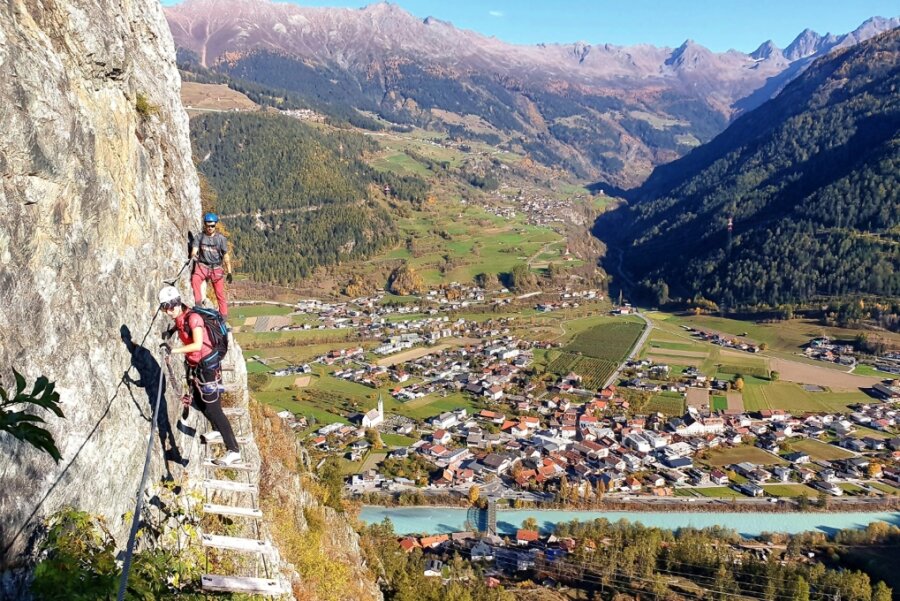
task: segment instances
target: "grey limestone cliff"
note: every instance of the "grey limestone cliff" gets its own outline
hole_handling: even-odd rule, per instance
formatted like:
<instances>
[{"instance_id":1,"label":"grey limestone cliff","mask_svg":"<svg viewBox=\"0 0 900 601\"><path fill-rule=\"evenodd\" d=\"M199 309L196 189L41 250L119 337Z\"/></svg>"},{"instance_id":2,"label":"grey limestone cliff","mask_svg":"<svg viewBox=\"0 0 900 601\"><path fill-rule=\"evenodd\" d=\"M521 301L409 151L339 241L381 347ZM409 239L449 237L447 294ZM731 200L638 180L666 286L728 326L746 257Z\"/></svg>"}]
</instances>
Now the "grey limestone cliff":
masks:
<instances>
[{"instance_id":1,"label":"grey limestone cliff","mask_svg":"<svg viewBox=\"0 0 900 601\"><path fill-rule=\"evenodd\" d=\"M198 221L200 205L197 177L191 158L187 116L181 104L173 41L157 0L135 0L123 3L106 0L11 0L0 7L0 377L9 389L14 368L31 382L43 374L57 385L66 418L44 415L63 455L59 463L0 431L0 600L25 598L28 567L32 564L46 517L67 506L102 516L122 546L143 466L160 368L157 350L165 318L154 319L158 288L178 273L184 262L188 229ZM171 447L189 461L188 473L200 464L200 445L186 433L207 425L198 415L192 415L186 430L176 428L177 394L170 385L168 406L159 422L167 455L154 440L150 492L167 471L188 481L197 474L185 474ZM343 516L325 510L329 531L321 552L350 567L355 592L347 599L381 599L362 559L357 537ZM298 522L289 521L291 531L308 528L303 517L317 505L295 477L278 470L290 487ZM245 367L236 344L231 353L231 403L247 404ZM244 448L245 459L272 471L253 443ZM287 563L283 569L292 574L292 589L302 591L309 584ZM285 448L294 449L295 440L288 436ZM178 284L187 293L186 273Z\"/></svg>"},{"instance_id":2,"label":"grey limestone cliff","mask_svg":"<svg viewBox=\"0 0 900 601\"><path fill-rule=\"evenodd\" d=\"M56 382L66 419L46 415L63 456L60 464L0 433L0 571L28 562L31 543L43 517L67 505L105 516L114 533L120 537L127 527L122 517L132 506L143 463L150 415L149 389L119 384L133 357L121 338L124 325L138 343L149 328L146 349L156 350L159 321L151 327L157 291L163 279L176 275L185 257L183 240L200 211L197 177L191 159L187 117L179 100L180 79L175 66L175 49L160 6L155 0L115 2L111 0L12 0L0 6L0 373L9 387L13 367L32 381L41 374ZM163 462L157 452L153 477L159 477Z\"/></svg>"}]
</instances>

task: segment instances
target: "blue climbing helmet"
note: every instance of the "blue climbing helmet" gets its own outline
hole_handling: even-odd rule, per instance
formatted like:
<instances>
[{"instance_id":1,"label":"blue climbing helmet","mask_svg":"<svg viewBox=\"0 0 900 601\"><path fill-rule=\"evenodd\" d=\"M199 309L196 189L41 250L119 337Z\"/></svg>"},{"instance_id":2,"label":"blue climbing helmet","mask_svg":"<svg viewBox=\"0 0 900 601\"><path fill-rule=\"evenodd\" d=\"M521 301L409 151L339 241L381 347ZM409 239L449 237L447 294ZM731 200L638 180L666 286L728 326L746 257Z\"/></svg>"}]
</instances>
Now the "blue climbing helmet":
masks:
<instances>
[{"instance_id":1,"label":"blue climbing helmet","mask_svg":"<svg viewBox=\"0 0 900 601\"><path fill-rule=\"evenodd\" d=\"M218 214L213 213L209 212L211 213L206 213L203 218L204 223L218 223L219 219L217 215Z\"/></svg>"}]
</instances>

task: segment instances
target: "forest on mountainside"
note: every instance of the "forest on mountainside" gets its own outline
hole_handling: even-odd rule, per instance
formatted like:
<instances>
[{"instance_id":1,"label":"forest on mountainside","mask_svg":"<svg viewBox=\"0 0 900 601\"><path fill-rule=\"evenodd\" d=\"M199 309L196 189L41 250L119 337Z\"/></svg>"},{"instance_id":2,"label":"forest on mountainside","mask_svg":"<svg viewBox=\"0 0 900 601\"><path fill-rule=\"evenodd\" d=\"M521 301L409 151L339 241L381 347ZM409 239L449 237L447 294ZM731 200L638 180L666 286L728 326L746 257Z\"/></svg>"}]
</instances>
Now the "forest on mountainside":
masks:
<instances>
[{"instance_id":1,"label":"forest on mountainside","mask_svg":"<svg viewBox=\"0 0 900 601\"><path fill-rule=\"evenodd\" d=\"M420 203L428 196L429 185L421 178L377 172L366 164L364 157L378 148L375 142L360 134L317 129L290 117L260 113L209 113L191 120L191 136L198 167L217 194L217 209L227 222L235 252L242 261L242 270L259 282L290 283L308 276L315 267L369 256L398 241L392 217L380 201L382 188L387 185L396 201Z\"/></svg>"},{"instance_id":2,"label":"forest on mountainside","mask_svg":"<svg viewBox=\"0 0 900 601\"><path fill-rule=\"evenodd\" d=\"M737 120L714 140L673 163L657 168L647 182L635 192L629 205L600 217L594 230L598 236L623 250L625 268L663 303L658 293L666 284L674 296L689 298L703 296L728 307L799 302L825 297L840 298L857 295L896 296L900 293L900 60L900 28L819 60L777 97Z\"/></svg>"},{"instance_id":3,"label":"forest on mountainside","mask_svg":"<svg viewBox=\"0 0 900 601\"><path fill-rule=\"evenodd\" d=\"M183 81L211 84L222 84L245 95L260 106L276 108L280 110L311 109L323 114L327 123L337 127L350 125L373 131L385 129L381 123L361 113L348 104L318 100L301 93L233 76L202 66L196 53L180 47L177 51L177 63Z\"/></svg>"}]
</instances>

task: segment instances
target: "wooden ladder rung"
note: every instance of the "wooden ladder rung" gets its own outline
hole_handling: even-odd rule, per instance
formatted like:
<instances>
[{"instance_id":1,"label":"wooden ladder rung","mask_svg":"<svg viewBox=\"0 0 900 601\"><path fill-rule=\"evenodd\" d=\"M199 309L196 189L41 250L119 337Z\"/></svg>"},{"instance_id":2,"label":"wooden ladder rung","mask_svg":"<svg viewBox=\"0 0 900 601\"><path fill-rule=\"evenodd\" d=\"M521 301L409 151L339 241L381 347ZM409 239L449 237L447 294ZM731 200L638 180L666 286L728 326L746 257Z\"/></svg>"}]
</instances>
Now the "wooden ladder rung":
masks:
<instances>
[{"instance_id":1,"label":"wooden ladder rung","mask_svg":"<svg viewBox=\"0 0 900 601\"><path fill-rule=\"evenodd\" d=\"M226 536L202 533L201 538L202 545L206 547L255 553L270 553L273 547L266 541L247 538Z\"/></svg>"},{"instance_id":2,"label":"wooden ladder rung","mask_svg":"<svg viewBox=\"0 0 900 601\"><path fill-rule=\"evenodd\" d=\"M256 594L267 595L281 595L286 593L280 582L274 579L269 579L219 575L207 574L202 576L202 588L207 591Z\"/></svg>"},{"instance_id":3,"label":"wooden ladder rung","mask_svg":"<svg viewBox=\"0 0 900 601\"><path fill-rule=\"evenodd\" d=\"M259 469L256 465L242 462L228 466L216 464L211 460L205 460L202 464L203 468L239 471L248 472Z\"/></svg>"},{"instance_id":4,"label":"wooden ladder rung","mask_svg":"<svg viewBox=\"0 0 900 601\"><path fill-rule=\"evenodd\" d=\"M205 514L258 519L262 519L263 515L261 510L254 508L237 507L233 506L213 504L208 503L203 505L203 511Z\"/></svg>"},{"instance_id":5,"label":"wooden ladder rung","mask_svg":"<svg viewBox=\"0 0 900 601\"><path fill-rule=\"evenodd\" d=\"M255 484L250 484L228 480L216 480L206 479L199 482L200 487L208 489L223 491L258 494L258 488Z\"/></svg>"},{"instance_id":6,"label":"wooden ladder rung","mask_svg":"<svg viewBox=\"0 0 900 601\"><path fill-rule=\"evenodd\" d=\"M223 436L218 432L210 432L203 435L201 442L205 444L213 445L224 444ZM236 442L240 445L250 444L253 441L252 437L248 435L249 436L236 436Z\"/></svg>"}]
</instances>

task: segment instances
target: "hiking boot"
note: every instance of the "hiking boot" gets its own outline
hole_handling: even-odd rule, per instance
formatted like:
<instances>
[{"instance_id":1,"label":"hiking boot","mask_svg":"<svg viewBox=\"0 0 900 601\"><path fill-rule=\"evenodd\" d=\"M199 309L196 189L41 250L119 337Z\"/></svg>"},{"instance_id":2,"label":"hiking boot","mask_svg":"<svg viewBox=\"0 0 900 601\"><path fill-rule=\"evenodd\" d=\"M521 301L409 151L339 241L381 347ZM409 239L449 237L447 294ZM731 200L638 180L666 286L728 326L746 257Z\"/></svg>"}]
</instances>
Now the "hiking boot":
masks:
<instances>
[{"instance_id":1,"label":"hiking boot","mask_svg":"<svg viewBox=\"0 0 900 601\"><path fill-rule=\"evenodd\" d=\"M229 451L221 458L214 461L216 465L225 467L232 466L238 464L242 462L241 456L239 452Z\"/></svg>"}]
</instances>

